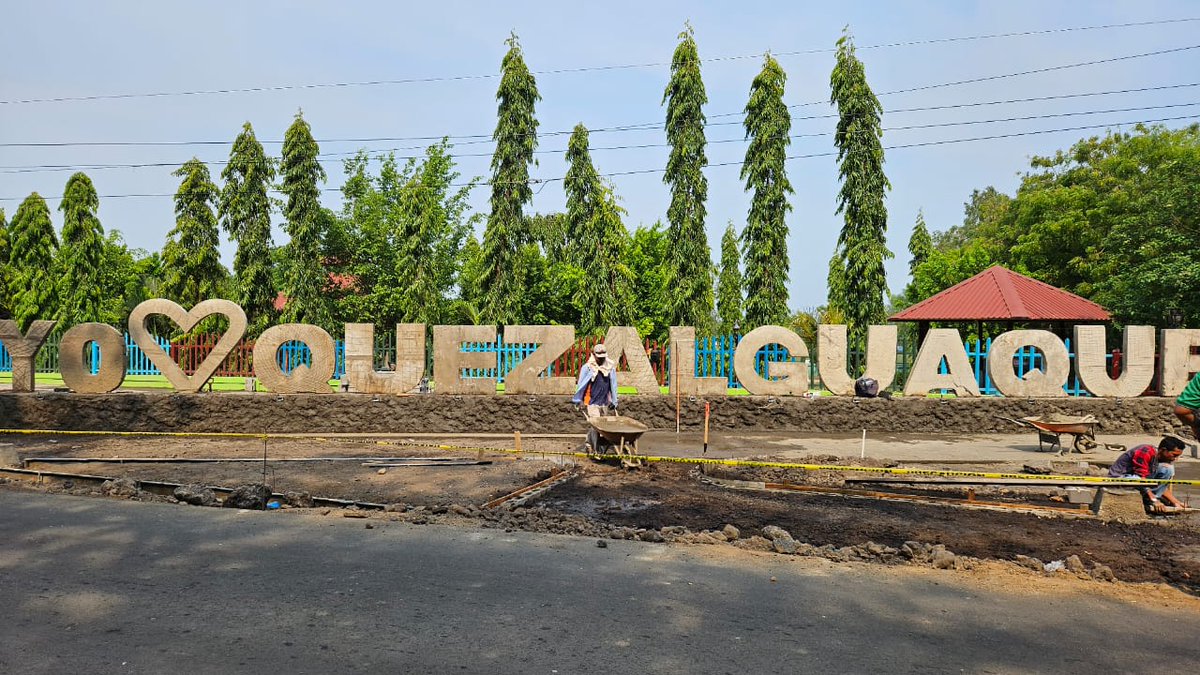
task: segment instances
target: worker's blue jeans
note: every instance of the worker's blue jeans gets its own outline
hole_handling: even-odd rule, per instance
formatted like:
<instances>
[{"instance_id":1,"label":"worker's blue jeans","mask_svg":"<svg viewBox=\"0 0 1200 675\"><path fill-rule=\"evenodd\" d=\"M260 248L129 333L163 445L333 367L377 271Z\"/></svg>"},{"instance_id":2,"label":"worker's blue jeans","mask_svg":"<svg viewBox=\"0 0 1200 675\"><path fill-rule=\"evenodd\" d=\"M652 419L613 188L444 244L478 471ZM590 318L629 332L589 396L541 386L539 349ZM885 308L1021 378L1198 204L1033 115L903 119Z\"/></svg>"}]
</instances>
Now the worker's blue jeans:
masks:
<instances>
[{"instance_id":1,"label":"worker's blue jeans","mask_svg":"<svg viewBox=\"0 0 1200 675\"><path fill-rule=\"evenodd\" d=\"M1155 471L1146 478L1160 480L1171 480L1175 473L1175 469L1172 463L1160 463ZM1167 483L1162 483L1157 486L1148 490L1155 498L1161 498L1169 486ZM1127 474L1123 478L1136 479L1140 479L1143 477L1133 474Z\"/></svg>"}]
</instances>

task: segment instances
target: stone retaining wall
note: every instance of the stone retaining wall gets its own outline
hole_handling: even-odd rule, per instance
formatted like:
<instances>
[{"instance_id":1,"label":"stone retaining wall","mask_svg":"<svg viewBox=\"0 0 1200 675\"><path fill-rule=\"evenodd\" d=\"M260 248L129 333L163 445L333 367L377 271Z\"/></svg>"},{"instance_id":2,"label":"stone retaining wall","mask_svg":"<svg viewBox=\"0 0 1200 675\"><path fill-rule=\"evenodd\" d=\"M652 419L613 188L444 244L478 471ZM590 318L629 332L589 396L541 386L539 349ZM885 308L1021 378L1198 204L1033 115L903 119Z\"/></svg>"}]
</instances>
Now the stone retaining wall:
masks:
<instances>
[{"instance_id":1,"label":"stone retaining wall","mask_svg":"<svg viewBox=\"0 0 1200 675\"><path fill-rule=\"evenodd\" d=\"M480 432L573 433L585 428L582 417L564 396L444 395L379 396L347 394L320 395L131 393L87 394L38 392L28 394L0 393L0 427L32 429L280 433L391 432ZM953 399L903 398L896 399L723 397L711 400L712 430L792 430L802 432L843 432L865 428L879 433L1016 433L1018 426L998 418L1053 414L1097 416L1101 434L1159 434L1175 424L1172 399L1155 397L1128 399L1009 399L1005 398ZM676 414L674 397L623 397L621 411L658 429L674 429ZM698 430L703 422L703 399L684 398L681 405L683 429Z\"/></svg>"}]
</instances>

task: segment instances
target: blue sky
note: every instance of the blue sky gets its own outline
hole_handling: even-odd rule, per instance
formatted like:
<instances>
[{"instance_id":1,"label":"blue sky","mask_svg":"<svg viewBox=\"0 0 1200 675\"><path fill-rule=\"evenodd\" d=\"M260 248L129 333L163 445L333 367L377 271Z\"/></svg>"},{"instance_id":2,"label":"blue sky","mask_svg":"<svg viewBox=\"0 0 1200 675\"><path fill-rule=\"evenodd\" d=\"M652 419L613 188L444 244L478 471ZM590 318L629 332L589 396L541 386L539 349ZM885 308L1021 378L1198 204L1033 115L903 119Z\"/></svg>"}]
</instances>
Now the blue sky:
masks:
<instances>
[{"instance_id":1,"label":"blue sky","mask_svg":"<svg viewBox=\"0 0 1200 675\"><path fill-rule=\"evenodd\" d=\"M663 168L667 147L602 150L607 146L663 144L661 95L670 73L666 65L686 19L694 26L708 92L710 122L736 122L745 102L762 54L831 49L845 24L851 27L872 88L881 95L885 128L1132 108L1157 109L887 131L885 146L1076 127L1199 115L1200 87L917 112L902 109L1200 83L1200 49L902 94L884 92L1200 44L1197 22L875 48L886 43L1199 17L1200 7L1188 2L594 3L428 3L222 2L201 3L63 2L9 3L0 48L0 143L138 141L231 141L248 119L261 140L278 140L301 107L327 157L330 189L341 185L340 153L398 148L401 155L419 153L420 141L346 143L335 139L490 134L495 124L494 76L409 84L17 104L23 99L496 74L510 29L519 34L529 68L538 71L624 64L660 64L644 67L539 75L541 132L536 178L562 177L566 136L548 132L651 123L649 130L592 133L593 160L601 174ZM992 185L1011 194L1032 155L1048 154L1098 130L1043 134L888 151L885 166L893 187L888 197L889 286L896 292L907 282L907 241L919 208L933 230L960 223L963 203L974 189ZM835 213L838 182L833 156L790 160L794 210L789 217L792 309L823 305L827 267L842 220ZM228 144L166 147L0 147L0 204L10 215L31 190L57 199L70 171L15 171L13 167L168 162L178 165L194 155L211 162L227 158ZM793 141L789 156L832 152L828 83L832 51L779 56L789 76L786 98L794 113ZM740 125L711 125L708 161L736 165L709 168L708 228L714 253L727 221L741 229L749 203L736 167L745 153ZM172 199L152 196L102 199L100 218L135 247L159 250L173 224ZM88 170L101 195L170 195L178 185L169 166ZM664 218L669 196L659 172L612 177L632 227ZM487 176L490 144L461 138L455 150L463 177ZM538 191L531 210L547 213L564 208L561 183L549 182ZM488 191L480 187L471 197L475 209L486 212ZM325 204L339 209L339 194L329 190ZM234 249L226 241L222 259L230 265ZM1200 116L1166 123L1180 127Z\"/></svg>"}]
</instances>

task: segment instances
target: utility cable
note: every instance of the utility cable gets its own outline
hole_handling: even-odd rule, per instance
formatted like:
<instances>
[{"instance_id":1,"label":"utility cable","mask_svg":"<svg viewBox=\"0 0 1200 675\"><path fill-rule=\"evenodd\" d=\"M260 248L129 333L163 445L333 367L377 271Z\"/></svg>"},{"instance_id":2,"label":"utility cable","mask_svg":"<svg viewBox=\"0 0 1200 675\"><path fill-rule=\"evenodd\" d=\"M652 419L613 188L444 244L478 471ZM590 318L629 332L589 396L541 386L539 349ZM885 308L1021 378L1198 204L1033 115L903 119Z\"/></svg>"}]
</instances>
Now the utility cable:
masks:
<instances>
[{"instance_id":1,"label":"utility cable","mask_svg":"<svg viewBox=\"0 0 1200 675\"><path fill-rule=\"evenodd\" d=\"M883 146L883 150L893 150L967 143L1046 134L1082 131L1177 121L1199 119L1196 115L1179 116L1040 130L1033 130L954 139L947 139ZM653 168L599 173L599 177L614 177L658 173L664 172L666 168ZM174 197L178 193L128 193L130 194L99 195L103 199L167 197ZM786 156L785 161L836 156L836 151ZM447 187L476 187L493 185L494 181L477 181L473 182L452 184ZM528 182L534 185L565 180L564 176L544 178L531 178ZM743 165L743 160L706 164L704 169ZM320 190L326 192L342 192L342 187L325 187ZM25 198L9 197L0 197L0 201L19 201ZM48 200L58 200L62 197L42 197Z\"/></svg>"},{"instance_id":2,"label":"utility cable","mask_svg":"<svg viewBox=\"0 0 1200 675\"><path fill-rule=\"evenodd\" d=\"M415 84L497 79L501 73L423 77L248 87L85 95L2 100L0 105L18 105L40 103L52 103L231 94ZM860 50L932 45L959 42L1045 35L1087 31L1188 23L1200 21L1200 17L1180 18L1000 33L914 40L855 47ZM671 62L649 62L554 69L532 72L533 76L586 73L670 66ZM770 53L785 57L834 52L834 48L816 48ZM763 57L762 53L700 59L701 63L741 60Z\"/></svg>"}]
</instances>

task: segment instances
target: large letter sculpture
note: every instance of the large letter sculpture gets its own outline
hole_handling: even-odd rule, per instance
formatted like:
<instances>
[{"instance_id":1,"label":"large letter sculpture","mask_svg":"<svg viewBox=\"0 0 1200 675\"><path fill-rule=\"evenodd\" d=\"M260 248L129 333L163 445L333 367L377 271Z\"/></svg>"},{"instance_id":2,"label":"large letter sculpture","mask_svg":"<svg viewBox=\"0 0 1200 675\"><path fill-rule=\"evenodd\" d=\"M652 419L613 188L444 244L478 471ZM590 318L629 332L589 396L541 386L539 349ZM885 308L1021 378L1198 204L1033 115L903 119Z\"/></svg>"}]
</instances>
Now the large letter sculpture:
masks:
<instances>
[{"instance_id":1,"label":"large letter sculpture","mask_svg":"<svg viewBox=\"0 0 1200 675\"><path fill-rule=\"evenodd\" d=\"M276 393L303 393L326 394L331 393L329 381L334 375L336 364L336 345L328 332L318 326L306 324L282 324L266 329L255 342L253 350L254 372L261 383L269 390ZM308 347L311 357L311 365L301 364L293 367L290 375L284 373L277 360L277 351L288 341L300 341Z\"/></svg>"},{"instance_id":2,"label":"large letter sculpture","mask_svg":"<svg viewBox=\"0 0 1200 675\"><path fill-rule=\"evenodd\" d=\"M1149 387L1153 380L1155 351L1155 330L1153 326L1126 326L1123 341L1123 358L1120 375L1115 379L1109 376L1107 365L1106 330L1104 326L1092 325L1079 325L1074 328L1076 359L1076 369L1082 383L1089 392L1098 397L1137 397Z\"/></svg>"},{"instance_id":3,"label":"large letter sculpture","mask_svg":"<svg viewBox=\"0 0 1200 675\"><path fill-rule=\"evenodd\" d=\"M83 323L71 327L63 336L59 344L59 370L65 386L78 393L107 393L119 388L125 378L127 354L124 336L113 327L102 323ZM100 352L100 366L93 375L85 357L91 343L97 344Z\"/></svg>"},{"instance_id":4,"label":"large letter sculpture","mask_svg":"<svg viewBox=\"0 0 1200 675\"><path fill-rule=\"evenodd\" d=\"M727 377L696 377L695 372L695 329L691 327L676 327L669 328L670 352L670 390L672 394L708 396L724 396L727 392Z\"/></svg>"},{"instance_id":5,"label":"large letter sculpture","mask_svg":"<svg viewBox=\"0 0 1200 675\"><path fill-rule=\"evenodd\" d=\"M435 394L496 394L496 378L462 378L462 369L496 369L498 357L494 351L464 352L461 347L465 343L496 343L496 328L489 326L433 326Z\"/></svg>"},{"instance_id":6,"label":"large letter sculpture","mask_svg":"<svg viewBox=\"0 0 1200 675\"><path fill-rule=\"evenodd\" d=\"M0 339L9 353L12 361L12 390L18 392L33 392L35 384L35 358L37 354L56 322L51 320L36 320L32 322L27 333L22 335L16 322L12 320L0 320Z\"/></svg>"},{"instance_id":7,"label":"large letter sculpture","mask_svg":"<svg viewBox=\"0 0 1200 675\"><path fill-rule=\"evenodd\" d=\"M374 365L374 326L368 323L347 323L345 327L346 344L345 353L347 375L351 392L379 394L406 394L418 387L425 372L426 326L421 323L396 324L396 358L393 372L376 371Z\"/></svg>"},{"instance_id":8,"label":"large letter sculpture","mask_svg":"<svg viewBox=\"0 0 1200 675\"><path fill-rule=\"evenodd\" d=\"M129 317L129 332L135 343L175 388L180 391L198 392L213 375L245 334L248 321L244 312L236 303L222 299L211 299L200 302L189 311L172 301L164 299L151 299L141 303L134 308ZM212 315L224 315L228 321L229 326L207 357L196 369L192 376L188 376L159 345L145 325L148 318L156 313L166 316L179 326L182 332L186 333L202 320Z\"/></svg>"},{"instance_id":9,"label":"large letter sculpture","mask_svg":"<svg viewBox=\"0 0 1200 675\"><path fill-rule=\"evenodd\" d=\"M809 351L802 338L791 330L777 326L759 326L743 336L736 347L734 359L735 372L740 383L752 395L801 396L809 390ZM793 360L773 362L768 361L765 365L765 377L757 372L755 365L756 355L760 349L771 344L778 344L787 349Z\"/></svg>"},{"instance_id":10,"label":"large letter sculpture","mask_svg":"<svg viewBox=\"0 0 1200 675\"><path fill-rule=\"evenodd\" d=\"M835 395L852 397L855 393L855 380L847 372L847 326L843 324L818 326L818 371L825 387ZM880 391L886 390L895 380L898 333L896 325L873 325L868 327L867 360L864 376L874 379L878 382Z\"/></svg>"},{"instance_id":11,"label":"large letter sculpture","mask_svg":"<svg viewBox=\"0 0 1200 675\"><path fill-rule=\"evenodd\" d=\"M539 344L538 348L531 354L513 366L505 376L505 392L516 394L568 395L574 393L575 376L557 376L539 377L575 342L574 326L548 325L514 325L505 327L505 343L510 344Z\"/></svg>"},{"instance_id":12,"label":"large letter sculpture","mask_svg":"<svg viewBox=\"0 0 1200 675\"><path fill-rule=\"evenodd\" d=\"M1068 351L1062 341L1051 332L1043 330L1016 330L1003 333L991 342L988 357L988 370L991 380L1002 395L1010 397L1064 397L1068 394L1063 388L1070 373L1070 360ZM1024 347L1034 347L1042 353L1043 368L1030 370L1022 378L1016 374L1013 361L1017 352Z\"/></svg>"},{"instance_id":13,"label":"large letter sculpture","mask_svg":"<svg viewBox=\"0 0 1200 675\"><path fill-rule=\"evenodd\" d=\"M930 391L936 389L953 389L958 396L979 396L980 392L961 338L957 329L932 329L920 347L910 375L905 385L904 392L905 396L924 396ZM939 367L943 358L947 361L949 373L939 374Z\"/></svg>"},{"instance_id":14,"label":"large letter sculpture","mask_svg":"<svg viewBox=\"0 0 1200 675\"><path fill-rule=\"evenodd\" d=\"M1160 362L1160 392L1162 396L1174 397L1180 393L1188 383L1193 373L1200 372L1200 356L1192 353L1194 347L1200 346L1200 329L1166 329L1162 331Z\"/></svg>"},{"instance_id":15,"label":"large letter sculpture","mask_svg":"<svg viewBox=\"0 0 1200 675\"><path fill-rule=\"evenodd\" d=\"M619 371L618 383L622 387L635 387L637 395L661 395L659 385L652 366L636 328L627 326L611 326L605 335L605 344L609 359L619 368L623 355L629 369Z\"/></svg>"}]
</instances>

